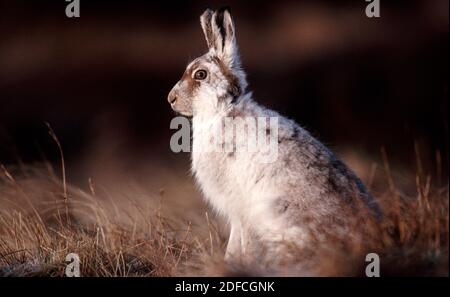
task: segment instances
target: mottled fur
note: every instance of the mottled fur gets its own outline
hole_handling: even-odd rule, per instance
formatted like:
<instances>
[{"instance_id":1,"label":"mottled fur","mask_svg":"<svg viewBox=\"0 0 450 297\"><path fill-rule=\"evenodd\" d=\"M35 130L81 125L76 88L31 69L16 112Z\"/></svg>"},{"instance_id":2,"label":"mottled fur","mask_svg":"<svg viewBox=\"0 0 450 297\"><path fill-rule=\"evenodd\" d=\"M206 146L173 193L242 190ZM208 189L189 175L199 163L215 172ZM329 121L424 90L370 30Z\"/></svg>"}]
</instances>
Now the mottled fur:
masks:
<instances>
[{"instance_id":1,"label":"mottled fur","mask_svg":"<svg viewBox=\"0 0 450 297\"><path fill-rule=\"evenodd\" d=\"M226 254L226 260L260 261L264 257L279 262L288 255L286 245L314 248L313 244L326 246L330 242L328 232L340 237L343 242L352 239L364 241L368 232L361 223L382 215L379 208L356 175L327 148L296 123L256 103L247 89L246 77L241 67L235 35L235 27L228 11L216 11L206 10L201 17L201 24L210 51L189 64L184 75L169 94L169 100L174 110L193 118L193 139L192 170L204 195L215 210L226 218L231 228ZM278 158L276 162L267 164L261 161L260 152L205 152L204 147L221 128L225 117L279 117L278 144ZM209 76L203 81L194 80L193 75L198 69L205 69ZM248 133L245 129L236 133ZM355 229L354 222L359 222ZM326 234L319 230L327 230Z\"/></svg>"}]
</instances>

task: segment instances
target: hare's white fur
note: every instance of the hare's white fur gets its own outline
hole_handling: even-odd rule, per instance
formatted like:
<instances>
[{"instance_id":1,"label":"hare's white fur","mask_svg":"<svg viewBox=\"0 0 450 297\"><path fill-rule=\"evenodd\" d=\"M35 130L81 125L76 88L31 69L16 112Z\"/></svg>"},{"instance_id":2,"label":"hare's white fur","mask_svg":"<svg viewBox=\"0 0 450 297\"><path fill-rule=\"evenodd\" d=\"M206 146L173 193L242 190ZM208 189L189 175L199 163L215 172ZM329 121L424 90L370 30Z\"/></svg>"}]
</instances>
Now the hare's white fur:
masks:
<instances>
[{"instance_id":1,"label":"hare's white fur","mask_svg":"<svg viewBox=\"0 0 450 297\"><path fill-rule=\"evenodd\" d=\"M170 92L169 99L174 110L192 117L193 130L192 169L201 190L214 209L227 220L231 228L225 259L260 259L264 255L275 260L286 255L286 243L301 247L307 247L313 244L327 244L329 232L345 241L351 238L364 239L364 226L354 227L354 222L381 215L378 207L354 173L335 157L333 153L292 120L286 118L256 103L248 91L245 74L241 68L236 42L234 25L228 10L215 12L208 10L201 16L201 23L209 48L208 53L191 62L182 78ZM218 152L205 148L223 127L223 120L227 117L278 117L278 159L272 163L263 162L260 152ZM194 73L199 69L207 70L208 78L197 80ZM248 131L239 129L235 132L244 135Z\"/></svg>"}]
</instances>

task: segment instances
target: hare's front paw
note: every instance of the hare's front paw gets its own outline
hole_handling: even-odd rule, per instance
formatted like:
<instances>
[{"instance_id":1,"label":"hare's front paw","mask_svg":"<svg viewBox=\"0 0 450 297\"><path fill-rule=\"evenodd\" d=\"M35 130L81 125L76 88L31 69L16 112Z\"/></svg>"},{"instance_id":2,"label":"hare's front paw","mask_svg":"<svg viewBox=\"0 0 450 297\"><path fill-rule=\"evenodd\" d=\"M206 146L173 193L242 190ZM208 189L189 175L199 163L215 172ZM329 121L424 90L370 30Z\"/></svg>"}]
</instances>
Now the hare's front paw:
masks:
<instances>
[{"instance_id":1,"label":"hare's front paw","mask_svg":"<svg viewBox=\"0 0 450 297\"><path fill-rule=\"evenodd\" d=\"M232 225L228 242L225 254L225 260L227 263L234 262L238 261L242 256L244 251L243 252L242 245L243 241L242 240L242 229L240 226L236 225Z\"/></svg>"}]
</instances>

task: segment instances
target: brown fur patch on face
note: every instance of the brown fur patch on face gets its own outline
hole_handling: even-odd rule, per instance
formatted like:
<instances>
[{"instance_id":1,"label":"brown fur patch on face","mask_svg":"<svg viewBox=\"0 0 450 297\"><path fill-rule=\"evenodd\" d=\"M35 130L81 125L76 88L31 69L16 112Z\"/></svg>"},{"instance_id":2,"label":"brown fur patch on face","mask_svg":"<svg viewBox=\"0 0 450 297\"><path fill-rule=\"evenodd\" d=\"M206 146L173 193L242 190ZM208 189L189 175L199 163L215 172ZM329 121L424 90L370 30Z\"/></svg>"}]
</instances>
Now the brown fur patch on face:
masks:
<instances>
[{"instance_id":1,"label":"brown fur patch on face","mask_svg":"<svg viewBox=\"0 0 450 297\"><path fill-rule=\"evenodd\" d=\"M186 82L187 84L187 93L190 95L188 96L192 96L195 89L200 86L200 82L192 78L193 71L196 70L199 65L199 63L194 63L190 68L185 71L181 79L181 81Z\"/></svg>"},{"instance_id":2,"label":"brown fur patch on face","mask_svg":"<svg viewBox=\"0 0 450 297\"><path fill-rule=\"evenodd\" d=\"M242 91L239 81L238 77L235 76L232 72L219 58L215 56L215 57L212 58L212 61L217 64L221 72L224 76L228 82L229 84L227 91L228 94L232 96L233 100L231 101L234 102L241 95Z\"/></svg>"}]
</instances>

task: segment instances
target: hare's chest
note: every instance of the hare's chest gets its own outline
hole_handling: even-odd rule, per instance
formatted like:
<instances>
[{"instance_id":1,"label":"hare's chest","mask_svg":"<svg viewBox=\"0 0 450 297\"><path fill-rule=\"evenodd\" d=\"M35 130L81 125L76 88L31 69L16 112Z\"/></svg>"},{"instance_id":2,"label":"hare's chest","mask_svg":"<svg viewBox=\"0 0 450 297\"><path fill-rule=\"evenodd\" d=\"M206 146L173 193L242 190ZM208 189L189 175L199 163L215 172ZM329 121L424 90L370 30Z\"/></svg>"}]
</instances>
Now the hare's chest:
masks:
<instances>
[{"instance_id":1,"label":"hare's chest","mask_svg":"<svg viewBox=\"0 0 450 297\"><path fill-rule=\"evenodd\" d=\"M205 151L203 146L197 150L195 149L196 145L195 137L193 142L192 163L192 168L197 181L207 198L219 199L218 197L235 195L236 189L235 185L233 186L233 177L228 162L221 152Z\"/></svg>"},{"instance_id":2,"label":"hare's chest","mask_svg":"<svg viewBox=\"0 0 450 297\"><path fill-rule=\"evenodd\" d=\"M194 125L192 156L192 169L195 175L197 182L205 196L218 211L222 213L228 214L238 209L242 208L241 189L238 181L243 176L237 177L233 160L228 153L221 150L214 142L218 132L213 124L208 129L196 130Z\"/></svg>"}]
</instances>

